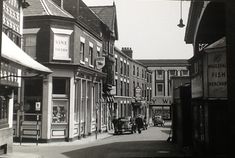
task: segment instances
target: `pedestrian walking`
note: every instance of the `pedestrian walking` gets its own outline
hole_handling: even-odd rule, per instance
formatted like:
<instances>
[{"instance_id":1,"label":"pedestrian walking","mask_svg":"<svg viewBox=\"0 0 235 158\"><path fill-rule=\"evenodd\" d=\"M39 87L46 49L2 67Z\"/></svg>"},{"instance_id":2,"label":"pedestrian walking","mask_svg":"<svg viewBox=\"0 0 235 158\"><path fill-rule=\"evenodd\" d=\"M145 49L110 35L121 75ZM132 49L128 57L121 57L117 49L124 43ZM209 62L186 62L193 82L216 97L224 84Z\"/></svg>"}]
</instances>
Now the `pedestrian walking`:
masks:
<instances>
[{"instance_id":1,"label":"pedestrian walking","mask_svg":"<svg viewBox=\"0 0 235 158\"><path fill-rule=\"evenodd\" d=\"M115 134L118 133L118 120L116 116L114 116L112 121L114 128L114 132Z\"/></svg>"},{"instance_id":2,"label":"pedestrian walking","mask_svg":"<svg viewBox=\"0 0 235 158\"><path fill-rule=\"evenodd\" d=\"M138 133L141 133L141 128L143 128L143 121L140 115L135 119L137 120L135 120L138 131Z\"/></svg>"},{"instance_id":3,"label":"pedestrian walking","mask_svg":"<svg viewBox=\"0 0 235 158\"><path fill-rule=\"evenodd\" d=\"M130 120L131 126L132 124L132 129L133 133L136 133L136 127L135 118L131 117Z\"/></svg>"}]
</instances>

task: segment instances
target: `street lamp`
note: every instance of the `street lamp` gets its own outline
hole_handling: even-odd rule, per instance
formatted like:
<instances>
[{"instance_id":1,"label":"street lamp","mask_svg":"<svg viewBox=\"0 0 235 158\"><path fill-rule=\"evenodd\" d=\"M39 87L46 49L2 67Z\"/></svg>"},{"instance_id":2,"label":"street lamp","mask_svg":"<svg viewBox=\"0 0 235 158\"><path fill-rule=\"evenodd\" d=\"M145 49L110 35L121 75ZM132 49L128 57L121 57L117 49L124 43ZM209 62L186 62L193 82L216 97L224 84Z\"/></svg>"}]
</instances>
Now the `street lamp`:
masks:
<instances>
[{"instance_id":1,"label":"street lamp","mask_svg":"<svg viewBox=\"0 0 235 158\"><path fill-rule=\"evenodd\" d=\"M180 20L178 26L177 24L178 27L182 28L186 25L183 24L182 13L182 0L180 2Z\"/></svg>"}]
</instances>

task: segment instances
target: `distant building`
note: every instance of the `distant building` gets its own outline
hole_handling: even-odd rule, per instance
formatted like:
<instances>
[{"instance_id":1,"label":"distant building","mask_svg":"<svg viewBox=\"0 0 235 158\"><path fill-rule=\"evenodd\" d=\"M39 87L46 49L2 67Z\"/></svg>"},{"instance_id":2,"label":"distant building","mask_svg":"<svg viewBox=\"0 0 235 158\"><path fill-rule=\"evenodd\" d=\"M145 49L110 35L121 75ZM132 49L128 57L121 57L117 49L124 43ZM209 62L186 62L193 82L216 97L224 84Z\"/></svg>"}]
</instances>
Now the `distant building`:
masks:
<instances>
[{"instance_id":1,"label":"distant building","mask_svg":"<svg viewBox=\"0 0 235 158\"><path fill-rule=\"evenodd\" d=\"M189 65L187 60L174 60L168 59L170 60L137 60L147 67L152 73L152 95L150 105L150 118L156 115L161 115L165 119L169 119L171 118L170 113L172 101L171 88L171 82L170 80L172 76L189 76L189 72L188 67Z\"/></svg>"},{"instance_id":2,"label":"distant building","mask_svg":"<svg viewBox=\"0 0 235 158\"><path fill-rule=\"evenodd\" d=\"M151 79L150 81L151 72L147 70L147 67L132 58L132 54L133 52L131 48L122 48L122 50L119 50L116 46L115 48L115 81L114 83L116 91L114 91L115 97L115 104L114 102L115 112L116 116L121 117L125 117L130 116L135 117L139 114L148 117L148 107L150 99L151 87Z\"/></svg>"},{"instance_id":3,"label":"distant building","mask_svg":"<svg viewBox=\"0 0 235 158\"><path fill-rule=\"evenodd\" d=\"M115 40L118 40L117 16L115 3L112 4L114 5L102 6L91 6L89 7L100 19L106 26L106 27L103 27L102 33L103 51L103 55L105 58L105 65L103 69L102 68L103 72L107 74L106 78L103 79L103 97L106 102L107 110L108 111L107 116L108 127L106 128L109 130L113 127L111 122L114 114L113 108L114 110L114 95L111 94L112 89L114 84L114 61L115 63L114 54L114 46ZM106 29L107 26L108 30Z\"/></svg>"}]
</instances>

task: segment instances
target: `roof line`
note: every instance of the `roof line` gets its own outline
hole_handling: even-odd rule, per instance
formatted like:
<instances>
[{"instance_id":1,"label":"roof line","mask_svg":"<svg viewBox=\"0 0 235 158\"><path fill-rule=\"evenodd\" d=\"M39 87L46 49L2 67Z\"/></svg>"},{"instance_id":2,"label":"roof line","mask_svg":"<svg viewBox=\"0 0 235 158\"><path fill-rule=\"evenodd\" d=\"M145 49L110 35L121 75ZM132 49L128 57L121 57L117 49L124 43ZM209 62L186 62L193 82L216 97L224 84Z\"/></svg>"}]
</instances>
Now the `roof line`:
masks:
<instances>
[{"instance_id":1,"label":"roof line","mask_svg":"<svg viewBox=\"0 0 235 158\"><path fill-rule=\"evenodd\" d=\"M61 11L68 16L74 18L71 14L69 14L66 10L62 9L52 1L47 1L50 3L55 7Z\"/></svg>"},{"instance_id":2,"label":"roof line","mask_svg":"<svg viewBox=\"0 0 235 158\"><path fill-rule=\"evenodd\" d=\"M113 5L107 5L99 6L93 5L95 6L88 6L90 9L90 7L93 8L97 7L95 8L100 7L113 7Z\"/></svg>"},{"instance_id":3,"label":"roof line","mask_svg":"<svg viewBox=\"0 0 235 158\"><path fill-rule=\"evenodd\" d=\"M44 9L48 15L52 15L52 14L44 1L45 0L40 0L41 3Z\"/></svg>"}]
</instances>

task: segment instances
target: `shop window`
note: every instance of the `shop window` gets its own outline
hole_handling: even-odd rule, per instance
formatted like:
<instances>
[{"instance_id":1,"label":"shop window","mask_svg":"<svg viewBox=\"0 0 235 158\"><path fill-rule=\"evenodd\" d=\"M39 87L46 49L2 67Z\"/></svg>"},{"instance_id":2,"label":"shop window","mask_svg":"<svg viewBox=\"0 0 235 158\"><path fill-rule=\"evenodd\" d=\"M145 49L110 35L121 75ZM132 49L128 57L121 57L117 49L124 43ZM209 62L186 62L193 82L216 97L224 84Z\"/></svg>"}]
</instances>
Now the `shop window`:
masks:
<instances>
[{"instance_id":1,"label":"shop window","mask_svg":"<svg viewBox=\"0 0 235 158\"><path fill-rule=\"evenodd\" d=\"M42 104L42 88L43 82L42 84L42 79L25 79L24 82L24 106L23 104L25 115L25 121L36 121L36 112L35 105L37 102L41 102L39 103ZM41 111L40 112L41 114Z\"/></svg>"},{"instance_id":2,"label":"shop window","mask_svg":"<svg viewBox=\"0 0 235 158\"><path fill-rule=\"evenodd\" d=\"M6 127L8 122L8 102L6 97L0 95L0 130L2 127Z\"/></svg>"},{"instance_id":3,"label":"shop window","mask_svg":"<svg viewBox=\"0 0 235 158\"><path fill-rule=\"evenodd\" d=\"M82 98L81 111L80 113L81 117L81 122L84 122L85 118L85 109L86 99L87 95L86 82L85 80L82 80L82 96L81 100Z\"/></svg>"},{"instance_id":4,"label":"shop window","mask_svg":"<svg viewBox=\"0 0 235 158\"><path fill-rule=\"evenodd\" d=\"M68 96L69 88L69 80L66 78L53 78L53 100L52 119L52 123L66 123L67 121L68 106L69 100Z\"/></svg>"},{"instance_id":5,"label":"shop window","mask_svg":"<svg viewBox=\"0 0 235 158\"><path fill-rule=\"evenodd\" d=\"M23 37L23 50L29 55L33 58L36 59L36 38L37 38L36 34L25 34Z\"/></svg>"}]
</instances>

